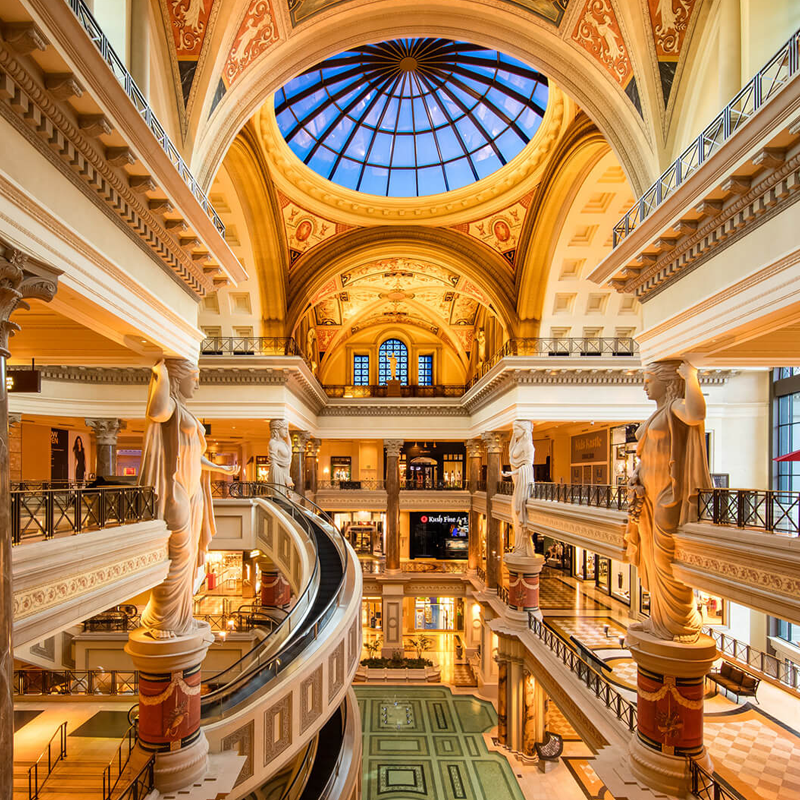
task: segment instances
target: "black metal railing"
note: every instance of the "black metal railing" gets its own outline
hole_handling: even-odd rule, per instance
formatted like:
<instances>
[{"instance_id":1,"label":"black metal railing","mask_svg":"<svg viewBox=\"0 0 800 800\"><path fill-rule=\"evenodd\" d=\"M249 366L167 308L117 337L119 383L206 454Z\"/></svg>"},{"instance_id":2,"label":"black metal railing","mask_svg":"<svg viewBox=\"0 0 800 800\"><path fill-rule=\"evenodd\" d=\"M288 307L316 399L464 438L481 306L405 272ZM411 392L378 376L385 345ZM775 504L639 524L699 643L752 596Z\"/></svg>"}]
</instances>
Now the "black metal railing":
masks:
<instances>
[{"instance_id":1,"label":"black metal railing","mask_svg":"<svg viewBox=\"0 0 800 800\"><path fill-rule=\"evenodd\" d=\"M485 584L486 582L486 572L484 567L478 566L476 569L476 574L479 580Z\"/></svg>"},{"instance_id":2,"label":"black metal railing","mask_svg":"<svg viewBox=\"0 0 800 800\"><path fill-rule=\"evenodd\" d=\"M317 480L317 491L321 490L366 491L377 491L384 490L385 486L383 480L373 479L357 479L353 480Z\"/></svg>"},{"instance_id":3,"label":"black metal railing","mask_svg":"<svg viewBox=\"0 0 800 800\"><path fill-rule=\"evenodd\" d=\"M129 727L114 755L104 769L102 779L103 788L102 793L103 800L112 800L113 793L129 762L137 740L138 720Z\"/></svg>"},{"instance_id":4,"label":"black metal railing","mask_svg":"<svg viewBox=\"0 0 800 800\"><path fill-rule=\"evenodd\" d=\"M583 337L581 338L525 338L508 340L486 361L479 368L468 382L465 388L469 389L474 385L503 358L517 356L540 357L598 357L602 356L619 357L632 357L637 355L639 351L638 345L632 337Z\"/></svg>"},{"instance_id":5,"label":"black metal railing","mask_svg":"<svg viewBox=\"0 0 800 800\"><path fill-rule=\"evenodd\" d=\"M703 800L742 800L742 795L734 792L720 781L715 775L709 772L693 759L689 758L690 782L690 790L692 795Z\"/></svg>"},{"instance_id":6,"label":"black metal railing","mask_svg":"<svg viewBox=\"0 0 800 800\"><path fill-rule=\"evenodd\" d=\"M705 625L702 632L715 640L719 653L727 660L741 664L760 675L778 682L786 687L796 690L800 690L800 665L789 660L780 658L762 651L736 639L725 632Z\"/></svg>"},{"instance_id":7,"label":"black metal railing","mask_svg":"<svg viewBox=\"0 0 800 800\"><path fill-rule=\"evenodd\" d=\"M39 798L41 789L59 761L67 756L67 722L65 721L59 726L34 764L29 768L28 777L29 800L35 800ZM58 745L56 750L53 743L58 736Z\"/></svg>"},{"instance_id":8,"label":"black metal railing","mask_svg":"<svg viewBox=\"0 0 800 800\"><path fill-rule=\"evenodd\" d=\"M438 384L425 386L421 385L405 385L398 387L400 395L389 395L389 386L385 385L324 385L324 389L329 398L367 398L397 396L405 398L454 397L462 397L466 390L465 384Z\"/></svg>"},{"instance_id":9,"label":"black metal railing","mask_svg":"<svg viewBox=\"0 0 800 800\"><path fill-rule=\"evenodd\" d=\"M625 699L617 689L611 684L550 628L529 612L528 619L530 628L540 639L589 689L620 720L625 723L630 731L635 731L637 726L637 710L635 704Z\"/></svg>"},{"instance_id":10,"label":"black metal railing","mask_svg":"<svg viewBox=\"0 0 800 800\"><path fill-rule=\"evenodd\" d=\"M531 499L544 500L597 507L610 509L625 510L628 506L628 490L626 486L575 484L536 483L531 486L530 495Z\"/></svg>"},{"instance_id":11,"label":"black metal railing","mask_svg":"<svg viewBox=\"0 0 800 800\"><path fill-rule=\"evenodd\" d=\"M15 696L81 695L86 696L137 696L139 688L137 671L107 671L100 669L51 671L35 669L14 670L12 689Z\"/></svg>"},{"instance_id":12,"label":"black metal railing","mask_svg":"<svg viewBox=\"0 0 800 800\"><path fill-rule=\"evenodd\" d=\"M501 480L497 482L496 493L504 495L513 495L514 491L514 486L513 481L505 480Z\"/></svg>"},{"instance_id":13,"label":"black metal railing","mask_svg":"<svg viewBox=\"0 0 800 800\"><path fill-rule=\"evenodd\" d=\"M242 336L240 337L208 337L201 342L200 351L201 355L245 355L290 356L305 357L295 339L291 337L264 337Z\"/></svg>"},{"instance_id":14,"label":"black metal railing","mask_svg":"<svg viewBox=\"0 0 800 800\"><path fill-rule=\"evenodd\" d=\"M29 540L50 539L59 534L77 534L89 531L154 519L156 511L154 488L145 486L112 486L110 487L11 491L11 535L14 546Z\"/></svg>"},{"instance_id":15,"label":"black metal railing","mask_svg":"<svg viewBox=\"0 0 800 800\"><path fill-rule=\"evenodd\" d=\"M644 193L613 228L613 248L632 233L646 218L693 174L733 135L785 86L800 68L800 30L795 32L770 60L736 95L732 100L688 147Z\"/></svg>"},{"instance_id":16,"label":"black metal railing","mask_svg":"<svg viewBox=\"0 0 800 800\"><path fill-rule=\"evenodd\" d=\"M466 489L465 483L461 482L448 482L441 480L434 481L430 480L423 480L405 479L401 478L400 485L400 489L404 491L462 491Z\"/></svg>"},{"instance_id":17,"label":"black metal railing","mask_svg":"<svg viewBox=\"0 0 800 800\"><path fill-rule=\"evenodd\" d=\"M194 619L208 623L212 631L241 632L248 632L256 628L271 630L279 622L270 615L276 610L267 607L263 607L259 604L249 604L234 611L212 614L194 614ZM82 624L84 632L96 633L101 632L122 632L131 631L141 626L141 614L114 614L105 613L86 620Z\"/></svg>"},{"instance_id":18,"label":"black metal railing","mask_svg":"<svg viewBox=\"0 0 800 800\"><path fill-rule=\"evenodd\" d=\"M220 234L225 237L225 226L202 188L189 169L180 153L167 134L165 129L156 116L144 95L125 66L125 62L115 51L84 0L67 0L68 4L115 77L154 136L156 140L174 166Z\"/></svg>"},{"instance_id":19,"label":"black metal railing","mask_svg":"<svg viewBox=\"0 0 800 800\"><path fill-rule=\"evenodd\" d=\"M510 606L510 599L509 592L508 588L502 585L498 585L497 589L497 593L498 597L505 605Z\"/></svg>"},{"instance_id":20,"label":"black metal railing","mask_svg":"<svg viewBox=\"0 0 800 800\"><path fill-rule=\"evenodd\" d=\"M711 489L698 492L698 520L703 521L710 521L718 525L725 525L762 530L796 536L800 534L800 494L792 492L773 490L729 489Z\"/></svg>"},{"instance_id":21,"label":"black metal railing","mask_svg":"<svg viewBox=\"0 0 800 800\"><path fill-rule=\"evenodd\" d=\"M487 482L484 480L478 480L476 483L476 491L481 492L486 492L487 488Z\"/></svg>"},{"instance_id":22,"label":"black metal railing","mask_svg":"<svg viewBox=\"0 0 800 800\"><path fill-rule=\"evenodd\" d=\"M151 755L148 760L130 784L120 794L116 796L115 800L144 800L154 790L154 771L155 755Z\"/></svg>"}]
</instances>

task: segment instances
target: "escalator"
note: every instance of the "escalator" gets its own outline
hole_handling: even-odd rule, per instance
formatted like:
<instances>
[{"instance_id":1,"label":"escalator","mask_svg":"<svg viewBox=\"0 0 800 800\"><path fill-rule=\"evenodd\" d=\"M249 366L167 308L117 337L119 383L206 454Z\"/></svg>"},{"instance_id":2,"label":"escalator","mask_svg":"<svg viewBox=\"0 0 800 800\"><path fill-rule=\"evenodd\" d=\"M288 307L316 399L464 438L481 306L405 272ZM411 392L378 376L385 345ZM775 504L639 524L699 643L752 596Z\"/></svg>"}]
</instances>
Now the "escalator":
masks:
<instances>
[{"instance_id":1,"label":"escalator","mask_svg":"<svg viewBox=\"0 0 800 800\"><path fill-rule=\"evenodd\" d=\"M275 504L305 529L316 548L317 558L314 572L308 590L312 589L317 578L314 596L306 598L310 606L300 619L288 617L276 628L273 634L254 648L238 662L209 680L216 687L201 699L201 717L203 724L209 724L226 716L261 689L294 661L320 634L335 611L344 585L347 560L346 545L340 532L312 502L302 497L302 502L313 507L313 511L290 498L283 487L257 484L259 499ZM284 626L292 626L278 648L270 646Z\"/></svg>"}]
</instances>

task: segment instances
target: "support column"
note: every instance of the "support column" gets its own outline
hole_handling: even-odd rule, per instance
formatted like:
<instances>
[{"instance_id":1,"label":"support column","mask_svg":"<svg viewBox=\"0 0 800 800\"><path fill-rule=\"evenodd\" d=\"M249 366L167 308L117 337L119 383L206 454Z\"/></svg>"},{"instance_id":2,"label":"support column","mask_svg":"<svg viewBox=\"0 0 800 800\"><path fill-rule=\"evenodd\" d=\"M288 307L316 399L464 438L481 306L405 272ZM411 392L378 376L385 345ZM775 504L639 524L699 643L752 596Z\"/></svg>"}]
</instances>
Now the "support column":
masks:
<instances>
[{"instance_id":1,"label":"support column","mask_svg":"<svg viewBox=\"0 0 800 800\"><path fill-rule=\"evenodd\" d=\"M20 327L9 318L18 307L28 308L23 298L34 298L49 302L56 292L58 273L40 265L30 263L21 251L10 249L0 250L0 532L0 606L5 610L0 616L0 798L13 797L13 695L12 691L13 651L12 635L13 619L12 559L9 457L9 425L8 394L6 388L6 363L10 355L8 339Z\"/></svg>"},{"instance_id":2,"label":"support column","mask_svg":"<svg viewBox=\"0 0 800 800\"><path fill-rule=\"evenodd\" d=\"M109 478L116 476L117 466L117 444L119 431L126 428L126 422L120 419L112 418L103 418L91 419L87 418L84 423L94 432L97 452L97 466L96 473L98 477Z\"/></svg>"},{"instance_id":3,"label":"support column","mask_svg":"<svg viewBox=\"0 0 800 800\"><path fill-rule=\"evenodd\" d=\"M9 440L8 444L9 456L9 476L12 483L18 482L22 480L22 460L21 421L22 417L21 413L9 413L8 417L9 433Z\"/></svg>"},{"instance_id":4,"label":"support column","mask_svg":"<svg viewBox=\"0 0 800 800\"><path fill-rule=\"evenodd\" d=\"M261 584L260 599L262 607L285 608L291 601L291 587L273 561L268 556L260 556L257 561L257 567L260 573Z\"/></svg>"},{"instance_id":5,"label":"support column","mask_svg":"<svg viewBox=\"0 0 800 800\"><path fill-rule=\"evenodd\" d=\"M501 457L503 442L503 434L499 432L486 432L481 435L486 448L487 466L486 493L487 541L486 577L486 589L496 591L501 582L501 570L500 566L503 553L499 522L492 516L492 499L497 491L497 485L501 475Z\"/></svg>"},{"instance_id":6,"label":"support column","mask_svg":"<svg viewBox=\"0 0 800 800\"><path fill-rule=\"evenodd\" d=\"M507 677L507 710L506 715L507 737L506 745L512 751L519 753L523 752L523 734L525 718L524 691L524 670L521 658L514 658L508 660Z\"/></svg>"},{"instance_id":7,"label":"support column","mask_svg":"<svg viewBox=\"0 0 800 800\"><path fill-rule=\"evenodd\" d=\"M305 452L307 444L310 438L310 434L305 431L295 431L291 433L292 453L291 469L290 474L294 484L294 491L302 496L305 496Z\"/></svg>"},{"instance_id":8,"label":"support column","mask_svg":"<svg viewBox=\"0 0 800 800\"><path fill-rule=\"evenodd\" d=\"M497 705L498 727L498 740L501 745L508 746L508 720L507 716L508 710L507 696L508 684L508 662L505 660L498 660L498 701Z\"/></svg>"},{"instance_id":9,"label":"support column","mask_svg":"<svg viewBox=\"0 0 800 800\"><path fill-rule=\"evenodd\" d=\"M523 556L510 553L503 558L509 573L508 578L509 582L508 591L509 618L526 627L528 623L528 612L533 613L538 619L542 620L542 614L539 607L539 588L540 574L545 562L543 555Z\"/></svg>"},{"instance_id":10,"label":"support column","mask_svg":"<svg viewBox=\"0 0 800 800\"><path fill-rule=\"evenodd\" d=\"M480 563L480 537L478 527L479 512L474 508L474 495L478 490L482 461L483 447L480 439L472 439L467 442L468 474L468 487L471 497L471 503L469 515L468 554L468 572L474 575Z\"/></svg>"},{"instance_id":11,"label":"support column","mask_svg":"<svg viewBox=\"0 0 800 800\"><path fill-rule=\"evenodd\" d=\"M382 583L382 622L383 638L382 657L391 657L394 651L404 651L403 636L403 614L404 584Z\"/></svg>"},{"instance_id":12,"label":"support column","mask_svg":"<svg viewBox=\"0 0 800 800\"><path fill-rule=\"evenodd\" d=\"M536 680L531 673L524 670L524 717L522 741L522 753L527 756L533 757L535 753L535 744L543 742L546 724L546 716L545 693L540 682Z\"/></svg>"},{"instance_id":13,"label":"support column","mask_svg":"<svg viewBox=\"0 0 800 800\"><path fill-rule=\"evenodd\" d=\"M703 742L703 705L705 678L717 657L716 644L710 636L701 635L694 644L662 640L642 631L628 628L626 644L638 666L638 727L629 749L631 770L636 778L649 787L667 794L681 797L688 794L690 786L689 758L696 760L710 772L714 770Z\"/></svg>"},{"instance_id":14,"label":"support column","mask_svg":"<svg viewBox=\"0 0 800 800\"><path fill-rule=\"evenodd\" d=\"M139 702L138 747L147 753L155 753L155 788L163 794L187 787L201 779L207 770L208 742L200 726L201 698L201 666L207 651L214 638L207 623L195 633L170 639L154 640L145 629L140 628L130 633L128 643L125 647L139 673Z\"/></svg>"},{"instance_id":15,"label":"support column","mask_svg":"<svg viewBox=\"0 0 800 800\"><path fill-rule=\"evenodd\" d=\"M310 438L306 448L306 479L308 492L316 496L318 487L317 483L318 479L318 456L321 445L321 439Z\"/></svg>"},{"instance_id":16,"label":"support column","mask_svg":"<svg viewBox=\"0 0 800 800\"><path fill-rule=\"evenodd\" d=\"M385 488L387 495L386 530L386 553L385 568L388 573L396 573L400 571L400 513L399 492L400 488L399 457L404 441L398 439L384 440L386 459L386 471Z\"/></svg>"}]
</instances>

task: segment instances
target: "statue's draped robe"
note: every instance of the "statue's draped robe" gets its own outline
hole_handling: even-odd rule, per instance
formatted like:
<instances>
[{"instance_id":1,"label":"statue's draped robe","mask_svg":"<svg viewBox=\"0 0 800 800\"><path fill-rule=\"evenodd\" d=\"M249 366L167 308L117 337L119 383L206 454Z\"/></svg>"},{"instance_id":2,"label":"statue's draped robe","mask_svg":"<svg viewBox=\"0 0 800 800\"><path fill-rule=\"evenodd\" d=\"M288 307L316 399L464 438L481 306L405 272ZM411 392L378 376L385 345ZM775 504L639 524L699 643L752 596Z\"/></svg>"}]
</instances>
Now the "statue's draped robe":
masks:
<instances>
[{"instance_id":1,"label":"statue's draped robe","mask_svg":"<svg viewBox=\"0 0 800 800\"><path fill-rule=\"evenodd\" d=\"M269 482L281 486L289 486L291 481L290 475L292 454L291 447L283 440L272 439L269 444L270 465L269 470Z\"/></svg>"},{"instance_id":2,"label":"statue's draped robe","mask_svg":"<svg viewBox=\"0 0 800 800\"><path fill-rule=\"evenodd\" d=\"M690 509L698 490L710 487L711 481L706 460L704 424L687 425L672 410L673 401L657 411L639 428L637 452L640 459L639 482L644 489L638 527L638 550L634 558L643 586L650 594L650 621L644 625L659 638L668 640L695 635L702 625L695 603L692 589L674 577L673 566L675 551L674 536L680 526L689 521Z\"/></svg>"},{"instance_id":3,"label":"statue's draped robe","mask_svg":"<svg viewBox=\"0 0 800 800\"><path fill-rule=\"evenodd\" d=\"M534 456L534 447L529 433L511 444L509 451L509 459L513 474L514 492L512 500L514 531L514 551L518 554L533 555L533 549L530 543L530 536L526 533L527 515L527 504L529 497L530 487L534 482L533 464Z\"/></svg>"},{"instance_id":4,"label":"statue's draped robe","mask_svg":"<svg viewBox=\"0 0 800 800\"><path fill-rule=\"evenodd\" d=\"M207 550L215 531L210 472L202 470L202 457L207 449L203 426L185 406L176 400L174 413L164 423L148 419L143 449L140 484L154 486L157 497L157 516L164 519L170 532L169 547L170 567L165 581L153 589L142 619L143 626L152 629L171 631L177 635L189 634L197 627L192 612L197 570L204 565Z\"/></svg>"}]
</instances>

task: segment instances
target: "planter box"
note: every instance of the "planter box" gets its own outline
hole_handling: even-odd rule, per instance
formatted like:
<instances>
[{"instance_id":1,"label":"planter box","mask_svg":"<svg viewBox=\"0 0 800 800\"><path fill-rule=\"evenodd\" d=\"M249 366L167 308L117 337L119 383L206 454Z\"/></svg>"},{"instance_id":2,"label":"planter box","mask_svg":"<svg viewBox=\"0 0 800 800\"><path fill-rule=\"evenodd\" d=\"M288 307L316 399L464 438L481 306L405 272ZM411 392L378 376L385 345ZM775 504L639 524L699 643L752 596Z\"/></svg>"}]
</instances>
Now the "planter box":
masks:
<instances>
[{"instance_id":1,"label":"planter box","mask_svg":"<svg viewBox=\"0 0 800 800\"><path fill-rule=\"evenodd\" d=\"M398 668L400 669L359 667L356 673L355 682L440 682L441 671L438 666L415 669L409 668Z\"/></svg>"}]
</instances>

